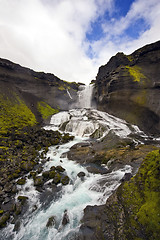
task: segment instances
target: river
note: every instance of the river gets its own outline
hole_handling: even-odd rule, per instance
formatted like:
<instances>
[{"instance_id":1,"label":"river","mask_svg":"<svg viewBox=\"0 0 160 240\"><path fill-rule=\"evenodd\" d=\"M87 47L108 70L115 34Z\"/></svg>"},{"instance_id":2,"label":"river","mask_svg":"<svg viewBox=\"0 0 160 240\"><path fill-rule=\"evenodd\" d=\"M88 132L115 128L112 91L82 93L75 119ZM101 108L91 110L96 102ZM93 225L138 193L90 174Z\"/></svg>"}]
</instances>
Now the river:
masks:
<instances>
[{"instance_id":1,"label":"river","mask_svg":"<svg viewBox=\"0 0 160 240\"><path fill-rule=\"evenodd\" d=\"M54 194L53 189L49 187L49 182L46 183L46 189L42 199L40 191L39 193L34 186L32 179L28 179L25 185L19 187L19 191L16 198L21 195L29 197L29 210L25 214L21 220L21 226L18 232L13 232L13 224L10 224L3 232L4 239L25 240L67 240L76 239L77 234L80 226L80 221L83 215L83 211L87 205L100 205L105 203L107 199L120 184L120 180L123 178L124 174L132 172L132 167L127 165L122 168L107 174L95 174L88 172L86 168L75 162L68 159L66 154L72 146L78 143L90 141L90 137L93 137L100 141L108 134L111 132L122 138L129 136L131 133L144 135L139 129L139 128L109 114L94 109L91 105L92 87L84 87L79 93L79 101L75 104L76 108L68 111L58 113L52 116L50 123L45 129L58 130L62 132L67 132L74 136L74 140L62 145L50 147L46 157L51 159L43 166L43 171L47 171L53 166L62 166L70 180L68 184L64 186L60 183L57 187L57 194ZM49 219L53 221L52 227L48 227L46 226ZM65 213L66 215L66 224L63 223ZM83 177L79 177L79 173L82 173ZM107 169L107 165L103 167ZM36 206L35 211L32 210ZM41 176L42 172L38 175Z\"/></svg>"}]
</instances>

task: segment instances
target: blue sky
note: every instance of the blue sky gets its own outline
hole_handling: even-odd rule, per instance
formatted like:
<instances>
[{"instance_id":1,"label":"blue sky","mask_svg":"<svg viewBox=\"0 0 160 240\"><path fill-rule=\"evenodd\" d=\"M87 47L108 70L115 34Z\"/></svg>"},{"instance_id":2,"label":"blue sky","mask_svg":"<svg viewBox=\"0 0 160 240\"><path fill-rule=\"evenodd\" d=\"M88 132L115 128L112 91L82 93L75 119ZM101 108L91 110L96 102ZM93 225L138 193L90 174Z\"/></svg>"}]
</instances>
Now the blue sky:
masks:
<instances>
[{"instance_id":1,"label":"blue sky","mask_svg":"<svg viewBox=\"0 0 160 240\"><path fill-rule=\"evenodd\" d=\"M108 10L106 11L96 19L94 20L96 21L91 22L91 30L88 32L86 32L86 37L88 41L93 41L98 40L105 36L104 32L103 31L102 24L106 24L104 23L107 22L112 21L112 19L116 19L117 20L126 15L130 8L134 0L116 0L114 3L114 8L112 13L108 12ZM129 27L128 32L125 33L128 34L132 37L135 37L135 35L134 31L135 27L131 31ZM138 34L136 30L136 35Z\"/></svg>"},{"instance_id":2,"label":"blue sky","mask_svg":"<svg viewBox=\"0 0 160 240\"><path fill-rule=\"evenodd\" d=\"M133 0L115 0L113 4L113 6L112 11L108 11L108 9L102 14L92 21L90 25L90 29L86 34L86 39L90 44L89 48L88 48L86 53L90 58L94 59L95 55L94 53L94 49L92 49L92 43L106 38L109 41L115 42L116 44L119 39L119 38L124 39L128 39L128 41L132 41L137 39L145 32L150 29L150 25L147 20L143 15L139 14L138 16L133 18L131 22L121 32L117 34L113 30L113 33L108 34L108 32L104 31L104 27L117 22L123 20L121 19L126 18L127 15L135 3L137 1ZM110 28L110 31L112 31L112 28Z\"/></svg>"},{"instance_id":3,"label":"blue sky","mask_svg":"<svg viewBox=\"0 0 160 240\"><path fill-rule=\"evenodd\" d=\"M115 13L115 17L120 18L118 17L125 16L129 10L131 6L134 1L135 0L116 0L115 3L115 10L116 8Z\"/></svg>"},{"instance_id":4,"label":"blue sky","mask_svg":"<svg viewBox=\"0 0 160 240\"><path fill-rule=\"evenodd\" d=\"M6 58L22 65L33 69L37 71L44 71L53 73L62 79L69 81L83 82L87 84L93 79L95 79L99 67L107 63L112 56L119 52L123 52L129 54L141 47L147 44L160 40L160 0L64 0L0 0L0 58Z\"/></svg>"}]
</instances>

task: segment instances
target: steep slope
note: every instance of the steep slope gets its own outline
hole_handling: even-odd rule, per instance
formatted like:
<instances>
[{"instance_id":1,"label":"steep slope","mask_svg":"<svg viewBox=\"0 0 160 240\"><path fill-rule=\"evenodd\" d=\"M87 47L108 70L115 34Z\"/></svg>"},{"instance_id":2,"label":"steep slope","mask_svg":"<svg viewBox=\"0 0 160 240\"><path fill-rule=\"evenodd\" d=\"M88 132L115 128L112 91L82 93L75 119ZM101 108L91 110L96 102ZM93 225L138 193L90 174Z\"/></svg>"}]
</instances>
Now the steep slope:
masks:
<instances>
[{"instance_id":1,"label":"steep slope","mask_svg":"<svg viewBox=\"0 0 160 240\"><path fill-rule=\"evenodd\" d=\"M22 67L9 61L4 59L0 59L0 102L1 106L0 127L4 129L11 127L23 127L27 125L33 125L38 122L40 123L49 116L53 114L61 109L65 110L69 108L69 106L75 99L79 84L66 82L61 80L53 74L48 74L41 72L36 72L32 70Z\"/></svg>"},{"instance_id":2,"label":"steep slope","mask_svg":"<svg viewBox=\"0 0 160 240\"><path fill-rule=\"evenodd\" d=\"M95 89L94 96L96 100L98 109L109 112L109 113L126 120L131 123L136 124L142 129L150 133L156 133L160 131L160 107L159 103L160 89L160 82L159 78L160 74L160 40L158 42L148 45L136 51L130 55L126 55L122 53L119 53L115 56L111 58L109 62L105 65L100 67L96 78L95 85Z\"/></svg>"}]
</instances>

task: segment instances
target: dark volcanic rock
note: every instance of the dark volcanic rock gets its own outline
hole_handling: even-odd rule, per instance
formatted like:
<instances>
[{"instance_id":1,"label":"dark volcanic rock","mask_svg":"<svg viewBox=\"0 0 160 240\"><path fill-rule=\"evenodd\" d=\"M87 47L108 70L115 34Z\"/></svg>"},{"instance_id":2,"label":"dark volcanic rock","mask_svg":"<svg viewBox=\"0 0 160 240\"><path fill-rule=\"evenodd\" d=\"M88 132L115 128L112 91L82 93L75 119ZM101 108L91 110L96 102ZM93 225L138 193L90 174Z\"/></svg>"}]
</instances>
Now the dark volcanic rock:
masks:
<instances>
[{"instance_id":1,"label":"dark volcanic rock","mask_svg":"<svg viewBox=\"0 0 160 240\"><path fill-rule=\"evenodd\" d=\"M68 224L69 222L69 217L66 209L64 212L64 213L62 221L62 225L64 226Z\"/></svg>"},{"instance_id":2,"label":"dark volcanic rock","mask_svg":"<svg viewBox=\"0 0 160 240\"><path fill-rule=\"evenodd\" d=\"M80 172L76 175L80 178L83 179L85 177L85 173L84 172Z\"/></svg>"},{"instance_id":3,"label":"dark volcanic rock","mask_svg":"<svg viewBox=\"0 0 160 240\"><path fill-rule=\"evenodd\" d=\"M127 181L129 181L132 176L132 174L130 173L125 173L124 177L121 179L122 182Z\"/></svg>"},{"instance_id":4,"label":"dark volcanic rock","mask_svg":"<svg viewBox=\"0 0 160 240\"><path fill-rule=\"evenodd\" d=\"M52 227L55 225L55 216L51 216L48 220L47 224L46 225L47 228Z\"/></svg>"},{"instance_id":5,"label":"dark volcanic rock","mask_svg":"<svg viewBox=\"0 0 160 240\"><path fill-rule=\"evenodd\" d=\"M160 40L158 42L148 45L136 51L130 55L124 55L123 53L119 53L115 56L111 58L109 62L105 65L100 67L96 78L95 85L94 94L97 104L99 110L107 111L109 113L126 120L129 122L137 125L143 130L150 133L156 134L160 132L160 113L159 102L160 90L159 86L160 64Z\"/></svg>"},{"instance_id":6,"label":"dark volcanic rock","mask_svg":"<svg viewBox=\"0 0 160 240\"><path fill-rule=\"evenodd\" d=\"M36 72L30 69L23 67L8 60L4 59L0 59L0 89L5 96L10 98L10 94L15 98L14 93L22 99L35 115L39 123L42 119L37 107L37 103L41 101L46 103L53 108L56 109L58 108L64 110L68 110L70 105L76 100L77 96L77 92L79 84L72 82L72 83L64 81L60 79L53 74L41 72ZM72 97L72 100L67 92L67 89Z\"/></svg>"}]
</instances>

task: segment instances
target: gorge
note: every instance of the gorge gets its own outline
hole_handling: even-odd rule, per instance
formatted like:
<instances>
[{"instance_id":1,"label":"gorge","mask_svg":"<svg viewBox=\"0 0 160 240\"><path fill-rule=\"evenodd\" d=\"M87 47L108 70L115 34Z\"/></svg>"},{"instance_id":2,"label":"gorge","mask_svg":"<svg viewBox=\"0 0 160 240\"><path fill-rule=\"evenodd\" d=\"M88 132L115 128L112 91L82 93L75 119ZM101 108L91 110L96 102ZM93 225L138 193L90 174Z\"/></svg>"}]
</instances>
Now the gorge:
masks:
<instances>
[{"instance_id":1,"label":"gorge","mask_svg":"<svg viewBox=\"0 0 160 240\"><path fill-rule=\"evenodd\" d=\"M1 197L0 224L2 228L0 233L1 239L75 239L80 240L99 239L158 239L160 232L160 219L159 212L160 186L159 171L160 167L159 108L159 86L160 42L142 48L129 56L120 53L112 58L107 65L101 67L95 81L89 86L85 86L79 83L70 83L63 81L51 74L39 73L21 67L1 58L0 64L1 104L1 182ZM12 182L7 185L8 179Z\"/></svg>"}]
</instances>

